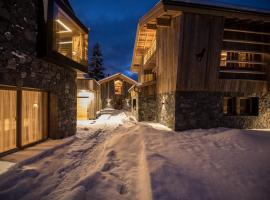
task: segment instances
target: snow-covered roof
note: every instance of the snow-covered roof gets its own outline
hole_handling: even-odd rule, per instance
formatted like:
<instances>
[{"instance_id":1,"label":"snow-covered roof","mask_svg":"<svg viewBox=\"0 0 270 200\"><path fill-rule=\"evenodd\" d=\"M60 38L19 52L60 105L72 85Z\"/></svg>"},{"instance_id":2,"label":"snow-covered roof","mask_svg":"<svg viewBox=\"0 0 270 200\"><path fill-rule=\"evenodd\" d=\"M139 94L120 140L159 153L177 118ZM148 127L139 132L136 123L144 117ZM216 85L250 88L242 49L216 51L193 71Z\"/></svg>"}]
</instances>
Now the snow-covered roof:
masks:
<instances>
[{"instance_id":1,"label":"snow-covered roof","mask_svg":"<svg viewBox=\"0 0 270 200\"><path fill-rule=\"evenodd\" d=\"M105 78L99 81L98 80L99 84L103 84L104 83L112 80L117 78L121 78L127 82L133 85L136 84L138 84L138 82L130 78L125 75L120 73L117 73L113 75Z\"/></svg>"}]
</instances>

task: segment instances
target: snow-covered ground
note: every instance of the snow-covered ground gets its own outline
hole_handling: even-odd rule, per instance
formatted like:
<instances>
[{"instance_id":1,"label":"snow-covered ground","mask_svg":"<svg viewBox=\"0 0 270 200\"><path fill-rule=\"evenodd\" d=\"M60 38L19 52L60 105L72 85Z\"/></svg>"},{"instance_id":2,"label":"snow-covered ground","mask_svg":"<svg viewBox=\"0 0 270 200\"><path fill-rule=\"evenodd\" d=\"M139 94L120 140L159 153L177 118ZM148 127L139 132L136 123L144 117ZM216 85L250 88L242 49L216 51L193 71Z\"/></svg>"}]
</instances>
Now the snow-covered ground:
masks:
<instances>
[{"instance_id":1,"label":"snow-covered ground","mask_svg":"<svg viewBox=\"0 0 270 200\"><path fill-rule=\"evenodd\" d=\"M84 121L78 122L78 134L73 142L50 154L46 157L29 164L12 168L6 173L0 176L0 199L7 200L11 199L38 200L84 200L88 199L95 200L114 200L129 199L148 200L152 199L169 200L179 199L186 200L270 200L270 132L247 131L221 128L208 130L194 130L176 133L161 125L152 123L137 123L124 113L119 112L112 115L103 115L95 121Z\"/></svg>"}]
</instances>

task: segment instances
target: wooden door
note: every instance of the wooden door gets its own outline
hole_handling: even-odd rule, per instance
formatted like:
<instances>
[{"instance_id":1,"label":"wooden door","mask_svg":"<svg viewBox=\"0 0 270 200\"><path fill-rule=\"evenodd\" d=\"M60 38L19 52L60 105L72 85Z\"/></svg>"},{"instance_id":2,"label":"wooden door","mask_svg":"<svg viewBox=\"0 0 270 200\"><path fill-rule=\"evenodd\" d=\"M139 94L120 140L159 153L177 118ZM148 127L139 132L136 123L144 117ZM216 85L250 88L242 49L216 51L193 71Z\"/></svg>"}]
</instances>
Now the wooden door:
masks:
<instances>
[{"instance_id":1,"label":"wooden door","mask_svg":"<svg viewBox=\"0 0 270 200\"><path fill-rule=\"evenodd\" d=\"M16 148L16 115L17 111L16 107L17 98L17 94L15 90L4 90L0 89L0 153L2 153Z\"/></svg>"},{"instance_id":2,"label":"wooden door","mask_svg":"<svg viewBox=\"0 0 270 200\"><path fill-rule=\"evenodd\" d=\"M83 95L78 97L77 100L77 119L80 120L84 120L95 119L96 115L96 100L95 93L93 92L88 92Z\"/></svg>"},{"instance_id":3,"label":"wooden door","mask_svg":"<svg viewBox=\"0 0 270 200\"><path fill-rule=\"evenodd\" d=\"M78 97L77 100L77 119L80 120L88 120L88 110L89 98L87 97Z\"/></svg>"},{"instance_id":4,"label":"wooden door","mask_svg":"<svg viewBox=\"0 0 270 200\"><path fill-rule=\"evenodd\" d=\"M23 146L46 139L48 136L48 97L47 93L43 92L35 91L22 91L22 138L21 136L22 140L21 142Z\"/></svg>"}]
</instances>

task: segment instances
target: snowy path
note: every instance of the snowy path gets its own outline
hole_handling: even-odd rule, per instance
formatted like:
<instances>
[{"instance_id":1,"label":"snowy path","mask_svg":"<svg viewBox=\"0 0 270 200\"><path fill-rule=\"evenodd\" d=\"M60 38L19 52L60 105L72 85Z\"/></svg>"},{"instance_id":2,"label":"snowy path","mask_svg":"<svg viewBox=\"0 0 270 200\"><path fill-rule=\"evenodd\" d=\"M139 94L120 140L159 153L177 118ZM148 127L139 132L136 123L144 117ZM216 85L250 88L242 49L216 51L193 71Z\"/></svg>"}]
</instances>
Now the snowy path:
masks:
<instances>
[{"instance_id":1,"label":"snowy path","mask_svg":"<svg viewBox=\"0 0 270 200\"><path fill-rule=\"evenodd\" d=\"M168 200L180 199L186 200L270 200L270 134L229 129L195 130L177 133L169 130L160 125L153 124L154 128L148 124L136 123L123 113L117 113L113 115L104 115L95 121L78 122L78 133L75 140L72 144L67 145L44 158L26 166L16 168L0 177L0 200L16 200L20 199L27 200L100 200L149 200L153 199Z\"/></svg>"}]
</instances>

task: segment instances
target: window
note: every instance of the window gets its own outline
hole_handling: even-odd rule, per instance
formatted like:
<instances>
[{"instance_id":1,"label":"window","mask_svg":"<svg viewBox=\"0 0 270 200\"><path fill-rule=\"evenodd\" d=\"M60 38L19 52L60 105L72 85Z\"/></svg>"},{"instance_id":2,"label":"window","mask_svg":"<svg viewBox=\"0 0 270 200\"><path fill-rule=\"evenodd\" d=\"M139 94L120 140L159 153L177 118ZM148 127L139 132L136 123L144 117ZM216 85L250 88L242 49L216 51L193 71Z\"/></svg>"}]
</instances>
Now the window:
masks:
<instances>
[{"instance_id":1,"label":"window","mask_svg":"<svg viewBox=\"0 0 270 200\"><path fill-rule=\"evenodd\" d=\"M122 95L122 89L123 85L122 81L118 80L114 82L114 86L115 94L118 95Z\"/></svg>"},{"instance_id":2,"label":"window","mask_svg":"<svg viewBox=\"0 0 270 200\"><path fill-rule=\"evenodd\" d=\"M19 91L12 87L4 87L0 86L0 154L2 154L21 147L46 139L48 136L48 93L39 91L25 90Z\"/></svg>"},{"instance_id":3,"label":"window","mask_svg":"<svg viewBox=\"0 0 270 200\"><path fill-rule=\"evenodd\" d=\"M0 89L0 153L2 153L16 148L17 144L16 139L16 134L17 130L16 126L17 108L17 95L15 90L10 90Z\"/></svg>"},{"instance_id":4,"label":"window","mask_svg":"<svg viewBox=\"0 0 270 200\"><path fill-rule=\"evenodd\" d=\"M226 63L227 59L227 52L222 51L221 55L221 59L220 66L222 67L226 67L227 65L227 61Z\"/></svg>"},{"instance_id":5,"label":"window","mask_svg":"<svg viewBox=\"0 0 270 200\"><path fill-rule=\"evenodd\" d=\"M223 109L223 113L226 115L234 115L235 113L235 106L234 104L235 102L233 98L225 97L224 100Z\"/></svg>"},{"instance_id":6,"label":"window","mask_svg":"<svg viewBox=\"0 0 270 200\"><path fill-rule=\"evenodd\" d=\"M239 99L238 100L238 106L239 106L238 110L238 114L240 115L244 115L257 116L258 114L258 105L259 103L258 98L241 98Z\"/></svg>"},{"instance_id":7,"label":"window","mask_svg":"<svg viewBox=\"0 0 270 200\"><path fill-rule=\"evenodd\" d=\"M136 111L137 106L136 99L133 99L132 104L133 110Z\"/></svg>"},{"instance_id":8,"label":"window","mask_svg":"<svg viewBox=\"0 0 270 200\"><path fill-rule=\"evenodd\" d=\"M22 146L23 146L46 139L48 136L48 97L47 93L43 92L35 91L23 91L22 94L22 142L21 140Z\"/></svg>"},{"instance_id":9,"label":"window","mask_svg":"<svg viewBox=\"0 0 270 200\"><path fill-rule=\"evenodd\" d=\"M228 97L224 97L223 112L226 115L233 115L252 116L258 116L259 112L259 99L255 97L253 98L246 98L242 97L236 98Z\"/></svg>"},{"instance_id":10,"label":"window","mask_svg":"<svg viewBox=\"0 0 270 200\"><path fill-rule=\"evenodd\" d=\"M69 58L78 63L83 65L87 65L88 61L88 33L87 33L58 6L58 4L54 3L53 26L53 50L68 58Z\"/></svg>"}]
</instances>

